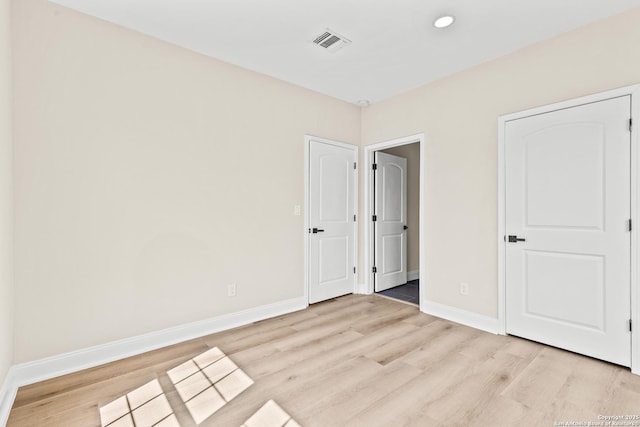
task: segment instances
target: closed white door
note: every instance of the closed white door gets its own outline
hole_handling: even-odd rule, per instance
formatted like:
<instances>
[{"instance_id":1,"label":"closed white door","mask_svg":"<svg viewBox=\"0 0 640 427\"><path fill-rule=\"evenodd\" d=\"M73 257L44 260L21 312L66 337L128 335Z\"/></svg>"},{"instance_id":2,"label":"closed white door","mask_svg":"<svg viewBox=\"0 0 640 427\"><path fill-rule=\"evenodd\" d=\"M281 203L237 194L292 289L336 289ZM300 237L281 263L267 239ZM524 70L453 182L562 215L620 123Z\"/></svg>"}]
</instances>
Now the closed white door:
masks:
<instances>
[{"instance_id":1,"label":"closed white door","mask_svg":"<svg viewBox=\"0 0 640 427\"><path fill-rule=\"evenodd\" d=\"M407 283L407 185L406 181L407 173L407 160L404 158L379 152L375 152L374 188L375 198L374 205L375 265L376 269L375 278L375 290L378 292Z\"/></svg>"},{"instance_id":2,"label":"closed white door","mask_svg":"<svg viewBox=\"0 0 640 427\"><path fill-rule=\"evenodd\" d=\"M355 204L354 195L355 173L355 147L351 148L312 140L309 149L309 296L309 302L313 303L353 292L355 277Z\"/></svg>"},{"instance_id":3,"label":"closed white door","mask_svg":"<svg viewBox=\"0 0 640 427\"><path fill-rule=\"evenodd\" d=\"M506 325L508 333L626 366L630 366L631 338L629 329L630 309L630 129L630 95L510 121L505 125L506 193Z\"/></svg>"}]
</instances>

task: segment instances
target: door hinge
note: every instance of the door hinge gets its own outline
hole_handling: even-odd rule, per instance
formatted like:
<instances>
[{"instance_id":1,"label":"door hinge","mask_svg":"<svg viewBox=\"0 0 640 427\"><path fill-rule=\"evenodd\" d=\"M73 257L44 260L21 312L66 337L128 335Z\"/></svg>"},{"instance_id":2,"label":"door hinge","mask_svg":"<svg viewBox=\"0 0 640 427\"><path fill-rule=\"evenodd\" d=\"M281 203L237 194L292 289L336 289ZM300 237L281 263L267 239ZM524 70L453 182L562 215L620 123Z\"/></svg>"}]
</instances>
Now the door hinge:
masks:
<instances>
[{"instance_id":1,"label":"door hinge","mask_svg":"<svg viewBox=\"0 0 640 427\"><path fill-rule=\"evenodd\" d=\"M631 132L633 128L633 124L632 119L631 117L629 120L629 131Z\"/></svg>"},{"instance_id":2,"label":"door hinge","mask_svg":"<svg viewBox=\"0 0 640 427\"><path fill-rule=\"evenodd\" d=\"M353 273L356 274L356 268L354 265L353 269Z\"/></svg>"},{"instance_id":3,"label":"door hinge","mask_svg":"<svg viewBox=\"0 0 640 427\"><path fill-rule=\"evenodd\" d=\"M630 318L628 323L629 327L629 332L632 332L632 321Z\"/></svg>"},{"instance_id":4,"label":"door hinge","mask_svg":"<svg viewBox=\"0 0 640 427\"><path fill-rule=\"evenodd\" d=\"M356 222L356 216L354 213L353 217L353 221Z\"/></svg>"},{"instance_id":5,"label":"door hinge","mask_svg":"<svg viewBox=\"0 0 640 427\"><path fill-rule=\"evenodd\" d=\"M372 221L375 222L377 221L377 215L372 215Z\"/></svg>"},{"instance_id":6,"label":"door hinge","mask_svg":"<svg viewBox=\"0 0 640 427\"><path fill-rule=\"evenodd\" d=\"M632 219L629 219L628 222L628 231L632 231Z\"/></svg>"},{"instance_id":7,"label":"door hinge","mask_svg":"<svg viewBox=\"0 0 640 427\"><path fill-rule=\"evenodd\" d=\"M372 271L373 273L377 273L377 267L374 266L372 269Z\"/></svg>"},{"instance_id":8,"label":"door hinge","mask_svg":"<svg viewBox=\"0 0 640 427\"><path fill-rule=\"evenodd\" d=\"M377 170L377 164L375 163L372 164L372 169L375 170Z\"/></svg>"},{"instance_id":9,"label":"door hinge","mask_svg":"<svg viewBox=\"0 0 640 427\"><path fill-rule=\"evenodd\" d=\"M353 164L353 168L354 170L357 169L357 164L355 161Z\"/></svg>"}]
</instances>

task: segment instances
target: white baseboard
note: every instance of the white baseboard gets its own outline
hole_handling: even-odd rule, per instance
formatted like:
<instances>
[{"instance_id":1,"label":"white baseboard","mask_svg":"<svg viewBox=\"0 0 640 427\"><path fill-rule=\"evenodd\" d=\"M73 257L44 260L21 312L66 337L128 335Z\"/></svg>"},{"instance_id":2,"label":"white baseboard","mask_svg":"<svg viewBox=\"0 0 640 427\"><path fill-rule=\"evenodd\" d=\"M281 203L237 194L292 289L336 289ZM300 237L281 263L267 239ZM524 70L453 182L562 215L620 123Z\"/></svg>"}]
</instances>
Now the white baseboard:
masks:
<instances>
[{"instance_id":1,"label":"white baseboard","mask_svg":"<svg viewBox=\"0 0 640 427\"><path fill-rule=\"evenodd\" d=\"M8 419L17 391L18 387L15 382L14 370L12 366L8 371L4 381L0 390L0 426L6 426Z\"/></svg>"},{"instance_id":2,"label":"white baseboard","mask_svg":"<svg viewBox=\"0 0 640 427\"><path fill-rule=\"evenodd\" d=\"M361 284L356 284L354 288L354 294L367 295L371 294L366 283L359 283Z\"/></svg>"},{"instance_id":3,"label":"white baseboard","mask_svg":"<svg viewBox=\"0 0 640 427\"><path fill-rule=\"evenodd\" d=\"M409 271L407 274L407 281L418 280L419 278L419 270L414 270L416 271Z\"/></svg>"},{"instance_id":4,"label":"white baseboard","mask_svg":"<svg viewBox=\"0 0 640 427\"><path fill-rule=\"evenodd\" d=\"M424 313L451 321L488 332L495 334L498 334L498 319L482 315L472 312L441 304L429 301L424 301L420 304L420 308Z\"/></svg>"},{"instance_id":5,"label":"white baseboard","mask_svg":"<svg viewBox=\"0 0 640 427\"><path fill-rule=\"evenodd\" d=\"M13 384L18 387L104 364L164 347L254 322L304 309L308 306L307 299L301 297L199 321L100 345L13 366L11 370L13 375Z\"/></svg>"}]
</instances>

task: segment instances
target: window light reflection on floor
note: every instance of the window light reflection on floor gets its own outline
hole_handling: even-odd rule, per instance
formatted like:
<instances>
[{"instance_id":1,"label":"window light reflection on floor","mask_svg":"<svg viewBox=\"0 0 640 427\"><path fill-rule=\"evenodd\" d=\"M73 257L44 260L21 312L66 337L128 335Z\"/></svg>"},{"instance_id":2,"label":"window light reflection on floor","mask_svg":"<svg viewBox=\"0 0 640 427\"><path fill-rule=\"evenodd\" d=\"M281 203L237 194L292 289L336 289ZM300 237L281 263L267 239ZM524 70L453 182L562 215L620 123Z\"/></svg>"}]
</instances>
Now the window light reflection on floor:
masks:
<instances>
[{"instance_id":1,"label":"window light reflection on floor","mask_svg":"<svg viewBox=\"0 0 640 427\"><path fill-rule=\"evenodd\" d=\"M180 397L187 407L196 424L201 423L253 384L253 380L219 349L215 347L166 372L167 373Z\"/></svg>"},{"instance_id":2,"label":"window light reflection on floor","mask_svg":"<svg viewBox=\"0 0 640 427\"><path fill-rule=\"evenodd\" d=\"M147 426L166 427L180 427L171 407L157 379L155 379L123 396L100 408L100 413L101 423L103 427L143 427Z\"/></svg>"},{"instance_id":3,"label":"window light reflection on floor","mask_svg":"<svg viewBox=\"0 0 640 427\"><path fill-rule=\"evenodd\" d=\"M300 427L300 425L273 400L270 400L264 405L241 426L243 427Z\"/></svg>"}]
</instances>

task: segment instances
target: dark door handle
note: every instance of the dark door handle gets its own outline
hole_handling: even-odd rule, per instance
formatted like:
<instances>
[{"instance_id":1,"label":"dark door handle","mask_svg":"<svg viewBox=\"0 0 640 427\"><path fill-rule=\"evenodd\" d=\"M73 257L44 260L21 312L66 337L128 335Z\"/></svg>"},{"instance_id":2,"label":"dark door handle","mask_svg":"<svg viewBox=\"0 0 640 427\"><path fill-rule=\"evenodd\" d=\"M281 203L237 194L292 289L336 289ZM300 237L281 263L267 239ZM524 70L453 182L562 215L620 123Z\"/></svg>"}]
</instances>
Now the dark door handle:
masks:
<instances>
[{"instance_id":1,"label":"dark door handle","mask_svg":"<svg viewBox=\"0 0 640 427\"><path fill-rule=\"evenodd\" d=\"M313 228L312 231L313 234L320 233L326 231L323 229Z\"/></svg>"},{"instance_id":2,"label":"dark door handle","mask_svg":"<svg viewBox=\"0 0 640 427\"><path fill-rule=\"evenodd\" d=\"M408 228L407 224L406 226L405 224L403 227L403 230L407 230Z\"/></svg>"},{"instance_id":3,"label":"dark door handle","mask_svg":"<svg viewBox=\"0 0 640 427\"><path fill-rule=\"evenodd\" d=\"M508 242L514 243L519 242L523 242L527 240L524 238L518 238L517 236L513 235L509 235L508 238Z\"/></svg>"}]
</instances>

